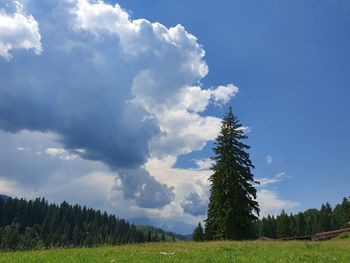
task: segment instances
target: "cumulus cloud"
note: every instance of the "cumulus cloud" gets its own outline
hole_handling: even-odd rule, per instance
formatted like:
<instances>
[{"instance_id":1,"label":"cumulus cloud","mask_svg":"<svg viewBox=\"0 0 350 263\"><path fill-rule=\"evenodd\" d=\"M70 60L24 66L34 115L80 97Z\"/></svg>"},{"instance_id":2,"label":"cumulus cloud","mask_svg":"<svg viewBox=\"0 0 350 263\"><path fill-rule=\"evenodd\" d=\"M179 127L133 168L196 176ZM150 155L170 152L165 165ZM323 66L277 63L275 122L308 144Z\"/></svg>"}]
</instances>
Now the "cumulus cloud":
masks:
<instances>
[{"instance_id":1,"label":"cumulus cloud","mask_svg":"<svg viewBox=\"0 0 350 263\"><path fill-rule=\"evenodd\" d=\"M151 151L154 156L161 157L165 155L172 155L176 156L203 149L207 142L215 139L220 129L221 123L221 119L210 116L202 116L200 113L204 111L210 102L213 102L221 105L227 103L228 100L238 92L238 88L232 85L220 86L215 89L210 89L206 90L196 86L190 86L180 89L178 94L165 102L149 103L147 107L148 111L157 119L161 132L151 140ZM143 96L136 96L135 101L137 102L144 101Z\"/></svg>"},{"instance_id":2,"label":"cumulus cloud","mask_svg":"<svg viewBox=\"0 0 350 263\"><path fill-rule=\"evenodd\" d=\"M117 4L111 5L100 1L78 0L28 0L9 6L7 1L0 0L0 54L4 59L0 59L0 182L0 192L27 197L44 196L53 201L67 200L108 210L127 217L142 216L180 220L195 223L204 219L209 193L208 177L211 173L209 159L196 160L197 169L174 168L177 156L199 150L216 137L220 129L221 119L207 114L206 109L211 104L220 107L227 103L239 90L232 84L206 88L200 82L208 73L208 67L204 59L205 51L196 38L180 25L168 28L161 24L143 19L133 20L129 14ZM273 210L285 205L292 207L295 203L278 199L277 193L261 189L258 194L262 209ZM277 177L263 179L264 186L281 179ZM35 56L24 50L30 49L41 56Z\"/></svg>"},{"instance_id":3,"label":"cumulus cloud","mask_svg":"<svg viewBox=\"0 0 350 263\"><path fill-rule=\"evenodd\" d=\"M209 140L213 140L217 135L220 129L221 120L217 118L208 116L204 117L200 116L201 115L191 113L185 110L166 110L157 112L157 119L159 120L162 133L152 139L150 143L150 147L153 155L159 157L170 154L176 156L183 154L187 154L193 151L201 150Z\"/></svg>"},{"instance_id":4,"label":"cumulus cloud","mask_svg":"<svg viewBox=\"0 0 350 263\"><path fill-rule=\"evenodd\" d=\"M198 193L194 193L192 192L187 196L186 196L181 204L181 206L186 214L187 213L188 213L195 216L201 215L205 215L207 213L208 203L208 199L206 198L202 198Z\"/></svg>"},{"instance_id":5,"label":"cumulus cloud","mask_svg":"<svg viewBox=\"0 0 350 263\"><path fill-rule=\"evenodd\" d=\"M278 195L275 191L267 190L268 189L263 189L257 192L257 200L259 204L261 211L260 216L275 215L280 213L282 209L288 210L289 209L298 207L301 205L297 202L280 199Z\"/></svg>"},{"instance_id":6,"label":"cumulus cloud","mask_svg":"<svg viewBox=\"0 0 350 263\"><path fill-rule=\"evenodd\" d=\"M197 170L208 170L213 166L214 162L211 158L205 158L207 159L203 159L195 160L195 164L197 165Z\"/></svg>"},{"instance_id":7,"label":"cumulus cloud","mask_svg":"<svg viewBox=\"0 0 350 263\"><path fill-rule=\"evenodd\" d=\"M126 170L120 170L118 173L118 177L116 180L115 190L124 190L124 197L128 199L134 199L137 205L143 208L158 208L163 207L171 202L174 197L174 192L173 194L174 187L169 187L165 184L161 184L153 177L149 173L145 168L142 167L138 169Z\"/></svg>"},{"instance_id":8,"label":"cumulus cloud","mask_svg":"<svg viewBox=\"0 0 350 263\"><path fill-rule=\"evenodd\" d=\"M190 111L196 112L200 112L204 111L207 107L211 100L220 105L226 104L231 98L233 96L238 92L238 88L231 84L224 86L220 86L214 89L203 90L202 88L197 86L183 88L179 96L179 102L178 108L182 109L186 109Z\"/></svg>"},{"instance_id":9,"label":"cumulus cloud","mask_svg":"<svg viewBox=\"0 0 350 263\"><path fill-rule=\"evenodd\" d=\"M212 171L205 169L193 169L175 168L176 157L170 156L163 159L149 159L146 164L146 168L156 181L164 182L176 188L163 192L157 193L159 187L151 188L147 185L148 189L141 186L138 182L144 180L149 181L148 175L143 179L136 178L134 173L127 174L136 181L132 187L125 186L126 191L122 190L121 181L118 177L116 184L115 173L110 171L107 166L99 162L85 160L79 157L67 160L55 154L47 154L47 148L53 153L68 154L66 150L61 152L60 144L54 141L56 135L36 132L23 131L16 134L0 132L0 192L13 196L31 198L43 196L50 201L61 202L65 200L73 203L77 203L109 211L125 218L142 217L146 216L152 220L159 220L165 223L179 221L186 222L194 225L205 219L207 201L209 197L209 185L208 178ZM278 214L283 208L288 209L296 207L298 203L281 199L277 192L259 188L258 195L262 216L271 213ZM148 203L152 204L155 197L158 197L158 208L146 208ZM160 210L163 201L159 197L167 199L173 198L172 202ZM125 193L130 197L125 199ZM145 201L140 197L146 197ZM200 161L205 163L205 159Z\"/></svg>"},{"instance_id":10,"label":"cumulus cloud","mask_svg":"<svg viewBox=\"0 0 350 263\"><path fill-rule=\"evenodd\" d=\"M120 213L111 205L110 201L113 191L111 187L116 176L106 170L100 169L102 170L92 170L82 175L73 177L66 181L58 183L56 178L56 184L49 184L42 187L35 192L41 196L45 196L45 198L57 202L68 201L71 203L77 203L81 205L91 206L100 209L115 213Z\"/></svg>"},{"instance_id":11,"label":"cumulus cloud","mask_svg":"<svg viewBox=\"0 0 350 263\"><path fill-rule=\"evenodd\" d=\"M205 169L211 161L211 159L197 160L198 165L203 165L203 169L196 168L194 169L186 169L173 167L177 159L173 157L169 156L162 159L152 158L146 164L147 169L159 180L166 181L175 186L174 191L176 195L175 200L169 208L171 212L166 209L160 213L148 214L152 218L167 217L179 219L195 224L205 219L208 201L210 196L210 187L208 179L212 172L211 170ZM301 205L297 202L289 200L281 199L277 191L267 189L268 186L279 183L289 176L284 172L281 172L270 178L257 178L262 183L257 190L257 200L261 209L260 216L265 216L268 214L278 214L283 209L292 209Z\"/></svg>"},{"instance_id":12,"label":"cumulus cloud","mask_svg":"<svg viewBox=\"0 0 350 263\"><path fill-rule=\"evenodd\" d=\"M45 49L41 56L27 56L21 53L14 53L11 60L0 62L0 129L12 133L28 130L51 135L56 144L53 148L37 150L37 155L51 160L58 159L65 161L79 158L105 163L118 177L116 189L122 189L124 198L134 199L139 206L159 208L168 204L174 199L174 188L165 181L161 182L146 170L145 164L149 158L161 158L170 155L175 157L196 150L201 150L208 141L215 138L220 127L220 119L203 114L208 104L222 105L226 103L238 92L238 88L231 84L207 89L201 86L201 79L207 75L208 68L204 59L205 51L194 36L189 33L180 25L168 28L157 22L153 23L144 19L131 19L130 15L117 4L112 5L99 1L80 0L76 1L68 0L54 1L27 0L12 13L1 11L1 18L21 21L22 25L17 37L8 38L0 33L0 41L12 40L11 49L7 48L3 56L8 57L9 51L15 48L30 48L39 53ZM9 34L16 34L17 27L8 30Z\"/></svg>"},{"instance_id":13,"label":"cumulus cloud","mask_svg":"<svg viewBox=\"0 0 350 263\"><path fill-rule=\"evenodd\" d=\"M60 144L54 141L56 137L54 134L36 132L22 131L18 133L6 133L0 130L0 178L9 179L11 182L15 182L23 188L33 191L40 188L49 181L53 183L53 179L60 178L60 182L70 180L95 170L106 171L106 169L102 163L98 162L92 162L79 158L77 155L72 158L72 154L60 148Z\"/></svg>"},{"instance_id":14,"label":"cumulus cloud","mask_svg":"<svg viewBox=\"0 0 350 263\"><path fill-rule=\"evenodd\" d=\"M111 199L114 195L113 185L115 180L115 173L111 171L107 166L100 162L86 160L79 157L67 160L65 157L70 153L66 151L61 151L60 144L54 141L56 135L47 133L24 131L15 134L0 132L0 193L6 194L13 197L28 198L44 197L51 202L59 202L66 201L100 209L115 213L120 216L124 216L127 209L132 205L136 206L133 200L127 201L124 200L122 194L116 203Z\"/></svg>"},{"instance_id":15,"label":"cumulus cloud","mask_svg":"<svg viewBox=\"0 0 350 263\"><path fill-rule=\"evenodd\" d=\"M11 4L7 4L7 9L15 8L14 12L9 12L4 9L0 7L0 55L8 61L12 56L9 52L14 49L32 49L36 54L40 54L43 50L41 44L41 37L37 21L35 20L33 16L24 12L22 3L15 1Z\"/></svg>"}]
</instances>

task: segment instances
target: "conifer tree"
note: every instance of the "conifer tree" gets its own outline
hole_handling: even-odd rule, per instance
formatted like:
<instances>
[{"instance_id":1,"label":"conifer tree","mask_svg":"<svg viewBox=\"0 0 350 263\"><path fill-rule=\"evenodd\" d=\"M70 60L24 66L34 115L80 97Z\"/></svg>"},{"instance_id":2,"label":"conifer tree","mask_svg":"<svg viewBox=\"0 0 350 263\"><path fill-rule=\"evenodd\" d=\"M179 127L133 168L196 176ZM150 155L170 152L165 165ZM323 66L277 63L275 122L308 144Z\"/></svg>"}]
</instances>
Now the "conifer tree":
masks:
<instances>
[{"instance_id":1,"label":"conifer tree","mask_svg":"<svg viewBox=\"0 0 350 263\"><path fill-rule=\"evenodd\" d=\"M203 241L204 239L204 233L203 229L201 225L201 223L199 223L195 228L192 235L192 240L195 241L200 242L198 241Z\"/></svg>"},{"instance_id":2,"label":"conifer tree","mask_svg":"<svg viewBox=\"0 0 350 263\"><path fill-rule=\"evenodd\" d=\"M74 245L79 245L81 240L81 231L78 225L75 225L73 231L73 241Z\"/></svg>"},{"instance_id":3,"label":"conifer tree","mask_svg":"<svg viewBox=\"0 0 350 263\"><path fill-rule=\"evenodd\" d=\"M259 213L259 207L256 198L256 190L254 186L257 182L253 178L252 170L254 167L247 152L250 147L243 142L247 137L242 126L232 112L231 107L222 122L221 131L216 140L215 146L213 149L215 155L212 158L214 164L212 168L213 172L209 179L211 188L209 193L211 194L208 207L208 214L205 227L206 239L211 240L225 239L236 240L249 239L255 236L253 224Z\"/></svg>"},{"instance_id":4,"label":"conifer tree","mask_svg":"<svg viewBox=\"0 0 350 263\"><path fill-rule=\"evenodd\" d=\"M306 223L304 218L304 214L300 212L300 213L297 214L296 226L297 228L296 236L304 236L305 234L305 227Z\"/></svg>"},{"instance_id":5,"label":"conifer tree","mask_svg":"<svg viewBox=\"0 0 350 263\"><path fill-rule=\"evenodd\" d=\"M326 205L322 204L320 211L320 217L321 231L330 231L331 229L331 220L332 210L331 206L327 201Z\"/></svg>"},{"instance_id":6,"label":"conifer tree","mask_svg":"<svg viewBox=\"0 0 350 263\"><path fill-rule=\"evenodd\" d=\"M277 215L277 230L276 228L277 236L278 238L289 237L291 236L290 219L289 217L283 209L281 213L278 217Z\"/></svg>"}]
</instances>

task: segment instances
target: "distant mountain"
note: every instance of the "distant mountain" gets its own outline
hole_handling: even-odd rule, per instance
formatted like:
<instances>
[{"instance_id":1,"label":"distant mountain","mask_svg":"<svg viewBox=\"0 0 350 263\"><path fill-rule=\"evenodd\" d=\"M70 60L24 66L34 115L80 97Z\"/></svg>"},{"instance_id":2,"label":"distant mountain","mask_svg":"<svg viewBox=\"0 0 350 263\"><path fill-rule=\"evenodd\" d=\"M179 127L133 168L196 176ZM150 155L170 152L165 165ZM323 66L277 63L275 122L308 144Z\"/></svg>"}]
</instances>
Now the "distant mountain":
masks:
<instances>
[{"instance_id":1,"label":"distant mountain","mask_svg":"<svg viewBox=\"0 0 350 263\"><path fill-rule=\"evenodd\" d=\"M152 226L154 227L163 229L164 231L168 231L179 234L183 236L191 235L195 226L193 225L178 221L174 220L169 220L153 219L145 217L139 217L137 218L132 218L127 220L131 223L133 223L136 225Z\"/></svg>"},{"instance_id":2,"label":"distant mountain","mask_svg":"<svg viewBox=\"0 0 350 263\"><path fill-rule=\"evenodd\" d=\"M192 239L192 235L194 234L189 234L184 236L186 239L187 240L191 241Z\"/></svg>"},{"instance_id":3,"label":"distant mountain","mask_svg":"<svg viewBox=\"0 0 350 263\"><path fill-rule=\"evenodd\" d=\"M0 194L0 199L4 199L5 200L10 198L12 198L6 195Z\"/></svg>"},{"instance_id":4,"label":"distant mountain","mask_svg":"<svg viewBox=\"0 0 350 263\"><path fill-rule=\"evenodd\" d=\"M166 240L173 240L173 238L175 238L175 240L187 241L192 239L187 236L183 235L168 231L164 231L163 229L152 226L146 225L135 225L137 228L142 230L146 232L151 232L151 233L160 235L164 234L166 238Z\"/></svg>"}]
</instances>

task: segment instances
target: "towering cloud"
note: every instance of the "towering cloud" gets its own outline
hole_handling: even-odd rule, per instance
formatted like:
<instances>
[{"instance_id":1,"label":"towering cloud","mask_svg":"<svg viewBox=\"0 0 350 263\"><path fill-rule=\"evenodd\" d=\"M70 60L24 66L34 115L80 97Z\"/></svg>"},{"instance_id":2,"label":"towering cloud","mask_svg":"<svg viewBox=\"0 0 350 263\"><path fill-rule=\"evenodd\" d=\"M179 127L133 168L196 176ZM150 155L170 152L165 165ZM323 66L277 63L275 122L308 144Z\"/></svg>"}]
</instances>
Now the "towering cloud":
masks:
<instances>
[{"instance_id":1,"label":"towering cloud","mask_svg":"<svg viewBox=\"0 0 350 263\"><path fill-rule=\"evenodd\" d=\"M208 140L212 140L216 135L219 128L220 119L202 114L210 102L219 105L227 103L238 90L233 84L206 89L201 86L201 80L209 71L204 59L204 50L195 37L189 33L180 25L168 29L160 23L152 23L144 19L132 20L127 12L117 4L113 6L100 1L78 0L47 1L43 0L29 0L18 3L14 12L10 13L0 0L0 56L0 97L0 129L13 133L24 130L37 131L55 135L55 140L61 145L60 152L70 152L72 156L76 156L105 163L118 175L115 189L122 190L125 198L134 200L138 206L148 208L160 208L170 203L174 198L174 188L158 181L147 171L144 165L148 159L154 157L161 158L168 155L176 156L203 148ZM10 50L19 49L32 49L40 56L31 56L28 51L13 53L11 59Z\"/></svg>"},{"instance_id":2,"label":"towering cloud","mask_svg":"<svg viewBox=\"0 0 350 263\"><path fill-rule=\"evenodd\" d=\"M42 52L41 39L37 21L30 15L26 14L23 10L23 5L15 0L13 3L8 3L6 6L8 10L0 9L0 56L8 60L12 58L10 51L14 49L32 49L36 54L40 54Z\"/></svg>"}]
</instances>

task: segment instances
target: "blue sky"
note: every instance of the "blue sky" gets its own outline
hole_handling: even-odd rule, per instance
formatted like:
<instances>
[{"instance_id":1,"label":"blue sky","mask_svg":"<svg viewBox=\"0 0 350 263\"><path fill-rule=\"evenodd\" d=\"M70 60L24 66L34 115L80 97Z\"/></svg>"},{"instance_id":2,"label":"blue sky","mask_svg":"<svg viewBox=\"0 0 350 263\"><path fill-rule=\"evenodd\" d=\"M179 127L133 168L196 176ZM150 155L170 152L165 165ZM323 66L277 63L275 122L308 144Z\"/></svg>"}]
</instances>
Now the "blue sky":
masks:
<instances>
[{"instance_id":1,"label":"blue sky","mask_svg":"<svg viewBox=\"0 0 350 263\"><path fill-rule=\"evenodd\" d=\"M127 218L147 218L148 222L165 227L178 224L177 231L188 232L188 226L204 219L209 192L207 181L212 142L218 131L221 118L229 106L247 128L251 157L256 167L254 176L263 183L258 188L258 197L263 213L278 213L283 208L291 212L319 206L326 201L335 204L349 194L349 141L350 127L347 115L350 111L348 85L350 78L350 22L348 1L200 1L142 1L131 0L96 2L87 0L19 1L0 0L0 139L0 192L14 196L34 197L43 196L56 203L65 200L106 210Z\"/></svg>"},{"instance_id":2,"label":"blue sky","mask_svg":"<svg viewBox=\"0 0 350 263\"><path fill-rule=\"evenodd\" d=\"M256 174L265 177L284 170L291 177L277 187L282 198L297 200L301 204L301 208L318 207L320 203L327 201L335 204L344 196L348 196L350 181L349 170L350 126L349 121L350 105L349 101L350 65L350 2L343 1L220 1L220 3L209 1L152 1L152 3L128 0L119 2L126 8L132 11L134 17L147 17L151 20L160 21L166 25L170 26L180 23L196 36L205 49L210 72L203 82L208 85L214 85L218 82L232 82L240 88L240 93L232 101L232 106L242 122L253 129L249 135L249 143L252 147L251 154L257 169ZM273 163L268 167L264 161L266 155L272 155ZM215 109L210 113L222 115L222 111Z\"/></svg>"}]
</instances>

